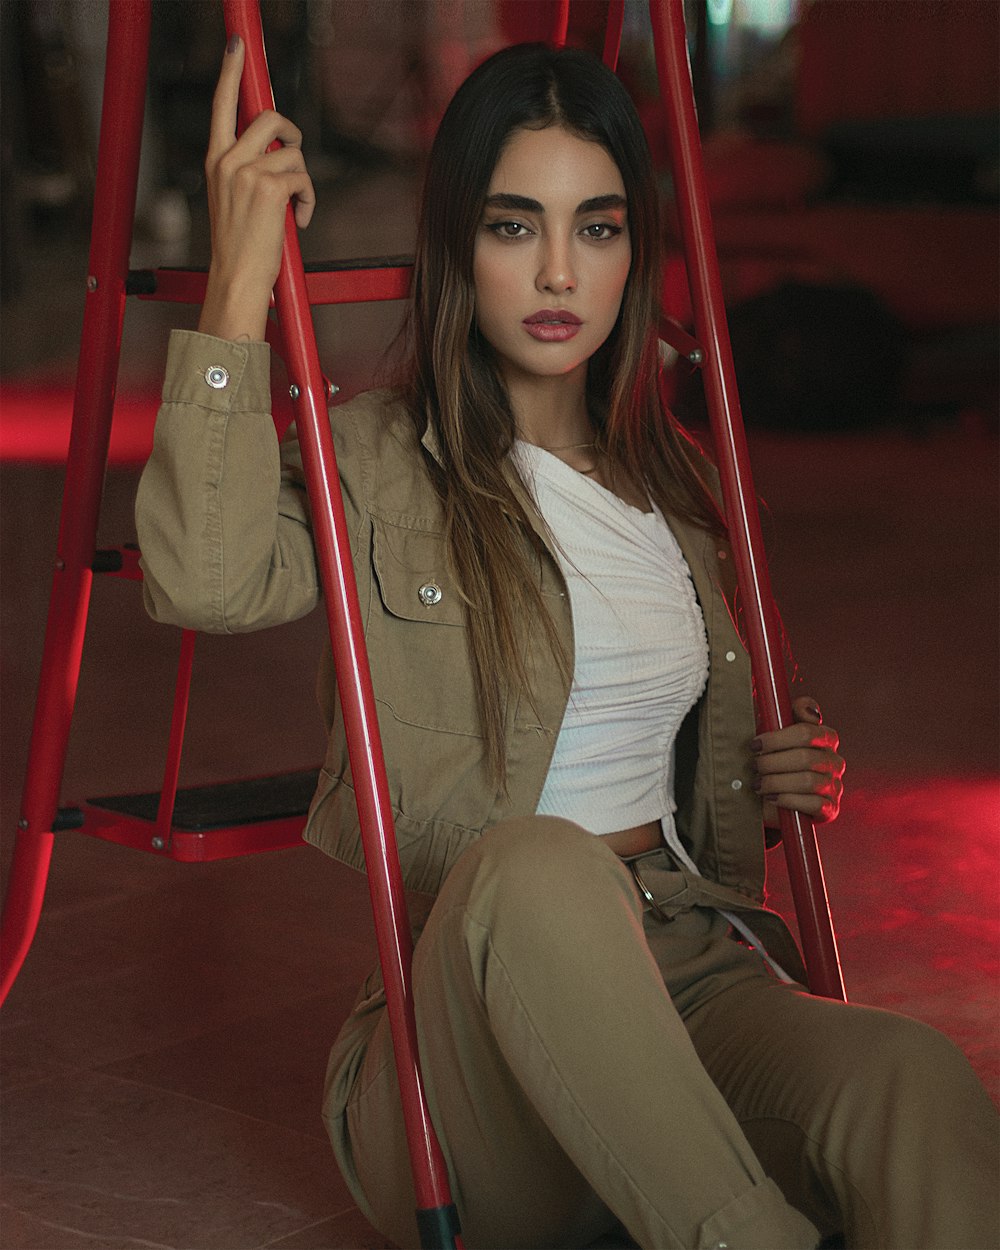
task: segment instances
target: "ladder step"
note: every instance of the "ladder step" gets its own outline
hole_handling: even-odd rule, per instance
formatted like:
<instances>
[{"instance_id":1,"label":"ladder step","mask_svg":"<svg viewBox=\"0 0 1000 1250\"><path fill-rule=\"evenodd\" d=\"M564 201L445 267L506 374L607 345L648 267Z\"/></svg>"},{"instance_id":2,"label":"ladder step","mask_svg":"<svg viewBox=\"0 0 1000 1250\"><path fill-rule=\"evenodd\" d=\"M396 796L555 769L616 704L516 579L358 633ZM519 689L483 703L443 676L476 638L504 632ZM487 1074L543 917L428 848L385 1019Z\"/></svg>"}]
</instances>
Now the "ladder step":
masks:
<instances>
[{"instance_id":1,"label":"ladder step","mask_svg":"<svg viewBox=\"0 0 1000 1250\"><path fill-rule=\"evenodd\" d=\"M408 297L413 264L410 256L384 256L323 262L313 262L304 266L308 302L313 305L400 300ZM207 281L207 271L203 269L164 268L153 270L130 270L126 282L126 293L147 300L187 303L203 303Z\"/></svg>"},{"instance_id":2,"label":"ladder step","mask_svg":"<svg viewBox=\"0 0 1000 1250\"><path fill-rule=\"evenodd\" d=\"M319 769L314 768L275 775L193 787L178 790L174 809L173 828L189 832L201 832L305 816L316 787ZM106 809L133 818L152 822L156 820L160 796L156 792L132 795L104 796L86 800L89 807Z\"/></svg>"}]
</instances>

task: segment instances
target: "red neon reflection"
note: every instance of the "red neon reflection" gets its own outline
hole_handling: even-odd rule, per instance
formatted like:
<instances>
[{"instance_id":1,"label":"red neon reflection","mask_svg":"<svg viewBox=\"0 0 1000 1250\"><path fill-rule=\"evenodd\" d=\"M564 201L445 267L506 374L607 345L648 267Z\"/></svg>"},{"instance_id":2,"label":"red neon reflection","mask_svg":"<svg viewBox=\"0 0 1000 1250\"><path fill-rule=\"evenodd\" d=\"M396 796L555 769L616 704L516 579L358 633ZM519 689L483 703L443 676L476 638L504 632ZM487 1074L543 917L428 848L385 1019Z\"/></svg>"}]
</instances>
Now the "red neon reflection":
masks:
<instances>
[{"instance_id":1,"label":"red neon reflection","mask_svg":"<svg viewBox=\"0 0 1000 1250\"><path fill-rule=\"evenodd\" d=\"M974 1000L981 997L984 977L993 986L988 995L993 1019L996 979L1000 974L1000 779L993 775L972 778L936 777L915 784L896 777L863 781L850 791L839 822L822 831L823 858L831 897L837 901L838 934L849 951L844 964L877 994L858 992L857 1000L896 1005L941 993L945 984L956 990L961 983ZM772 904L788 914L787 887L778 858L772 856L769 871Z\"/></svg>"},{"instance_id":2,"label":"red neon reflection","mask_svg":"<svg viewBox=\"0 0 1000 1250\"><path fill-rule=\"evenodd\" d=\"M72 415L73 387L69 382L62 386L9 381L0 384L0 460L52 464L66 461ZM119 397L116 402L108 462L116 464L139 464L145 462L151 448L154 423L159 401L158 392L149 392Z\"/></svg>"}]
</instances>

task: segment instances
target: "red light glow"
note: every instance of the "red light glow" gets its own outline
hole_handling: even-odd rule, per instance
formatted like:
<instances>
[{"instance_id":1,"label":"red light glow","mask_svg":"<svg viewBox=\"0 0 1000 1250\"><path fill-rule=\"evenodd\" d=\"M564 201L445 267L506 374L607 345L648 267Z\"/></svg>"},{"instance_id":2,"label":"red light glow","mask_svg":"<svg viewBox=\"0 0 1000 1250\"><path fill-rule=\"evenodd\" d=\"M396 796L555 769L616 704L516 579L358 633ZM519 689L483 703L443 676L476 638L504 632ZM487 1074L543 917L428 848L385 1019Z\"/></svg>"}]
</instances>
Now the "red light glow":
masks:
<instances>
[{"instance_id":1,"label":"red light glow","mask_svg":"<svg viewBox=\"0 0 1000 1250\"><path fill-rule=\"evenodd\" d=\"M69 441L72 417L73 389L70 385L44 385L8 381L0 385L0 460L46 464L65 463ZM142 464L149 455L159 395L152 391L117 398L109 451L109 464Z\"/></svg>"}]
</instances>

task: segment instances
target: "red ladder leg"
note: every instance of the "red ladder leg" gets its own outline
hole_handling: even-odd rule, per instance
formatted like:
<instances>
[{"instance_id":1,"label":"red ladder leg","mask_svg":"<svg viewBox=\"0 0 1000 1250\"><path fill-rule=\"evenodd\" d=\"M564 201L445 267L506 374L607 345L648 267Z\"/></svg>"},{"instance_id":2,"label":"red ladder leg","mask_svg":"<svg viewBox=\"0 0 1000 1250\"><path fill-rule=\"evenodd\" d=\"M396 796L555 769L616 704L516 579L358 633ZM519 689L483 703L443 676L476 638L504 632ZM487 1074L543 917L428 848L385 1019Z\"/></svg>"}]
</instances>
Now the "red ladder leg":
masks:
<instances>
[{"instance_id":1,"label":"red ladder leg","mask_svg":"<svg viewBox=\"0 0 1000 1250\"><path fill-rule=\"evenodd\" d=\"M793 722L791 702L782 662L781 632L771 588L738 395L703 168L684 27L683 0L650 0L656 59L698 339L702 346L706 395L746 624L759 714L765 729L771 731ZM810 986L814 993L842 1000L846 997L813 822L796 812L781 811L781 829Z\"/></svg>"},{"instance_id":2,"label":"red ladder leg","mask_svg":"<svg viewBox=\"0 0 1000 1250\"><path fill-rule=\"evenodd\" d=\"M119 356L145 94L150 18L150 0L120 0L110 5L105 82L85 309L57 551L24 792L0 935L0 1002L6 996L32 943L40 914L54 838L53 831L76 692L89 603L98 515L106 465Z\"/></svg>"},{"instance_id":3,"label":"red ladder leg","mask_svg":"<svg viewBox=\"0 0 1000 1250\"><path fill-rule=\"evenodd\" d=\"M288 207L282 265L274 296L288 354L286 359L312 517L313 529L355 787L373 909L417 1201L417 1220L423 1247L460 1247L457 1218L449 1190L445 1164L426 1104L418 1057L411 982L412 946L381 744L328 412L293 213ZM241 88L241 112L246 121L275 106L268 76L257 0L223 0L227 31L239 33L247 48Z\"/></svg>"},{"instance_id":4,"label":"red ladder leg","mask_svg":"<svg viewBox=\"0 0 1000 1250\"><path fill-rule=\"evenodd\" d=\"M604 64L614 72L617 67L624 21L625 0L609 0L607 23L602 57Z\"/></svg>"}]
</instances>

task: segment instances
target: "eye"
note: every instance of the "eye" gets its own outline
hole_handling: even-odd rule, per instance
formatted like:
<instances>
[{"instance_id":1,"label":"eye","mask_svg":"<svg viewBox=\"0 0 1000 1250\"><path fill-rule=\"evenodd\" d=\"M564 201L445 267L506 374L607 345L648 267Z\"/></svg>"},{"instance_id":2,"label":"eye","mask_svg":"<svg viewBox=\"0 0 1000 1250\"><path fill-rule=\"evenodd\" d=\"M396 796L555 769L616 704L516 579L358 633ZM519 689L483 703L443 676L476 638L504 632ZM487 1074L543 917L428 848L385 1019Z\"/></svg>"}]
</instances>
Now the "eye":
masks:
<instances>
[{"instance_id":1,"label":"eye","mask_svg":"<svg viewBox=\"0 0 1000 1250\"><path fill-rule=\"evenodd\" d=\"M520 222L512 221L499 221L486 224L486 228L500 238L513 240L525 237L532 232Z\"/></svg>"},{"instance_id":2,"label":"eye","mask_svg":"<svg viewBox=\"0 0 1000 1250\"><path fill-rule=\"evenodd\" d=\"M600 222L594 222L584 227L581 233L587 238L594 241L606 241L621 235L624 228L614 223Z\"/></svg>"}]
</instances>

